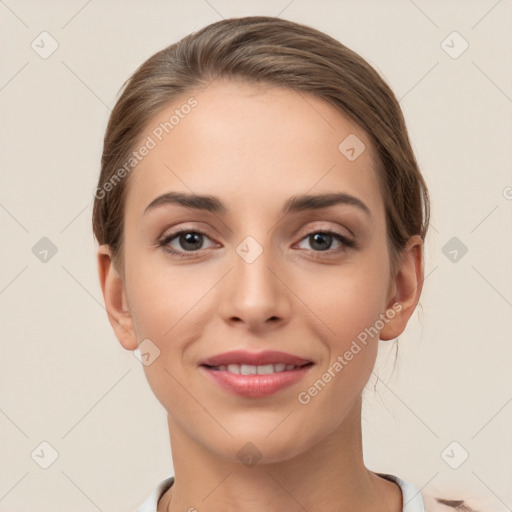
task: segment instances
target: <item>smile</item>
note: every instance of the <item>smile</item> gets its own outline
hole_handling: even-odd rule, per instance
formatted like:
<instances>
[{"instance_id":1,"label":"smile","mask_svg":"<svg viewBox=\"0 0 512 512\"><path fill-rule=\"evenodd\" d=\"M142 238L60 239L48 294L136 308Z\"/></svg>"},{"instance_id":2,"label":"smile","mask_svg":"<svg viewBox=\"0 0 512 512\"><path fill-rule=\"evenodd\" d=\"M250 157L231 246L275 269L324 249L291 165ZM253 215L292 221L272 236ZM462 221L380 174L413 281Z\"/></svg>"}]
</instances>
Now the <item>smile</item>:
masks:
<instances>
[{"instance_id":1,"label":"smile","mask_svg":"<svg viewBox=\"0 0 512 512\"><path fill-rule=\"evenodd\" d=\"M233 364L214 366L202 365L198 368L207 375L209 381L214 383L222 390L240 397L253 399L269 397L301 381L314 365L310 362L301 366L297 365L280 363L260 365L238 364Z\"/></svg>"},{"instance_id":2,"label":"smile","mask_svg":"<svg viewBox=\"0 0 512 512\"><path fill-rule=\"evenodd\" d=\"M302 366L291 365L287 365L283 363L275 363L277 364L258 365L260 366L241 364L234 364L215 366L209 367L213 370L220 371L227 371L234 374L247 375L265 375L294 370Z\"/></svg>"}]
</instances>

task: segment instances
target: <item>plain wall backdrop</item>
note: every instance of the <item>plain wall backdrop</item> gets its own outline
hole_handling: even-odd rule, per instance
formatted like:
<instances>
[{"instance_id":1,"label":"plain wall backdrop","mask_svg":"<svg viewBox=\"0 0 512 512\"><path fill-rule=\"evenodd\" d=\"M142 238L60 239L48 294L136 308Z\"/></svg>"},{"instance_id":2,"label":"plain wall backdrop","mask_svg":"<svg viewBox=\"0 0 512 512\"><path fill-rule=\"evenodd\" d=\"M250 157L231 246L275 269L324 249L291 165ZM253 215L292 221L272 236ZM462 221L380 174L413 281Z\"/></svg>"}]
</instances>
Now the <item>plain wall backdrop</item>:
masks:
<instances>
[{"instance_id":1,"label":"plain wall backdrop","mask_svg":"<svg viewBox=\"0 0 512 512\"><path fill-rule=\"evenodd\" d=\"M0 512L72 510L76 512L129 510L140 504L160 481L173 473L165 411L150 391L139 360L120 346L108 322L97 274L96 243L92 236L91 215L106 122L122 84L146 58L192 31L223 18L256 15L278 16L313 26L333 36L368 60L392 87L404 111L412 143L432 196L432 217L426 252L426 278L420 307L399 339L397 368L391 374L396 344L382 341L375 374L366 391L363 413L364 457L369 469L398 475L429 492L439 491L461 500L470 492L488 499L488 511L512 511L512 384L511 380L512 345L512 172L512 3L508 0L428 2L424 0L363 1L257 0L125 1L73 0L65 2L1 0L0 5L0 94L2 135L0 139L0 212L1 228L0 303L2 323L0 349Z\"/></svg>"}]
</instances>

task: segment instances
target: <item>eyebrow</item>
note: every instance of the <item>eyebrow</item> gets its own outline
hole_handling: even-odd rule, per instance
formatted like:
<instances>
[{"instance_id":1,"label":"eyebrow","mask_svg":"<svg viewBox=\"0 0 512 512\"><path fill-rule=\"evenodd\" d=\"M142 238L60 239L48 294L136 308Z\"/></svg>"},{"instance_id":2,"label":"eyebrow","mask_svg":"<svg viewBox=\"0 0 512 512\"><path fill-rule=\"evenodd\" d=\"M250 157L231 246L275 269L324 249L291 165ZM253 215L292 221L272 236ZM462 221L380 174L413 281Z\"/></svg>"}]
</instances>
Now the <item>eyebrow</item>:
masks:
<instances>
[{"instance_id":1,"label":"eyebrow","mask_svg":"<svg viewBox=\"0 0 512 512\"><path fill-rule=\"evenodd\" d=\"M362 211L369 217L373 219L372 213L365 203L359 199L351 195L344 193L328 193L316 195L298 195L290 197L283 206L281 214L286 214L299 212L309 210L317 210L339 204L344 204L356 207ZM225 214L229 211L222 201L216 197L208 195L200 195L178 192L168 192L157 197L149 203L144 212L145 214L154 209L163 205L176 204L185 207L221 214Z\"/></svg>"}]
</instances>

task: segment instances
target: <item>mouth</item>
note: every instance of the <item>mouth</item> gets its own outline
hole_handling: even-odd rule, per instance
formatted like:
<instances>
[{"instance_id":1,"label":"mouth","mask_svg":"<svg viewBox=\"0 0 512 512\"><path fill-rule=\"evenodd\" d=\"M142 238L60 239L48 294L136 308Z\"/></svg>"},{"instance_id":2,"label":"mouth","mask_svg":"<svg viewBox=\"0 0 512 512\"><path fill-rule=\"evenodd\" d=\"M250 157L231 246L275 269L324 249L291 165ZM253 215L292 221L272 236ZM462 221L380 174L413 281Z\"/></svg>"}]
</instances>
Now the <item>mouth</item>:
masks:
<instances>
[{"instance_id":1,"label":"mouth","mask_svg":"<svg viewBox=\"0 0 512 512\"><path fill-rule=\"evenodd\" d=\"M233 351L212 357L202 362L199 367L208 377L222 389L231 393L247 398L263 398L278 392L300 381L315 363L309 360L283 352L269 351L254 353L243 351Z\"/></svg>"},{"instance_id":2,"label":"mouth","mask_svg":"<svg viewBox=\"0 0 512 512\"><path fill-rule=\"evenodd\" d=\"M258 367L263 366L267 367L277 365L280 371L284 371L287 366L296 366L300 367L313 361L285 352L267 350L260 352L252 352L244 350L235 350L211 356L200 363L202 365L219 368L225 366L237 365L240 366ZM286 365L282 369L281 365Z\"/></svg>"},{"instance_id":3,"label":"mouth","mask_svg":"<svg viewBox=\"0 0 512 512\"><path fill-rule=\"evenodd\" d=\"M213 371L226 371L233 374L242 375L266 375L291 371L308 366L313 365L312 361L302 365L297 365L280 363L261 365L234 364L214 366L201 365Z\"/></svg>"}]
</instances>

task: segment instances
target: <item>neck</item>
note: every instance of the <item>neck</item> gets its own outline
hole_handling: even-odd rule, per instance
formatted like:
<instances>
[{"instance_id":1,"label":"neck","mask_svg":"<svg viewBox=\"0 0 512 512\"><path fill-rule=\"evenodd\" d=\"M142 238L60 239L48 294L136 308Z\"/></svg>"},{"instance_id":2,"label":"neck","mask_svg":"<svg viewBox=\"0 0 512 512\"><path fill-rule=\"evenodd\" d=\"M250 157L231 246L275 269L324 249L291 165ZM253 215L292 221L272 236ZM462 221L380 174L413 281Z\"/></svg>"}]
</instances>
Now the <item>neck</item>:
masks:
<instances>
[{"instance_id":1,"label":"neck","mask_svg":"<svg viewBox=\"0 0 512 512\"><path fill-rule=\"evenodd\" d=\"M159 502L158 512L174 512L179 510L209 512L221 510L228 512L276 512L284 510L298 512L321 510L325 512L357 510L361 512L402 512L402 495L397 485L378 476L366 468L363 461L361 427L361 401L360 398L337 430L308 449L291 458L271 463L259 463L248 467L238 461L226 460L199 444L169 418L169 427L176 482Z\"/></svg>"}]
</instances>

